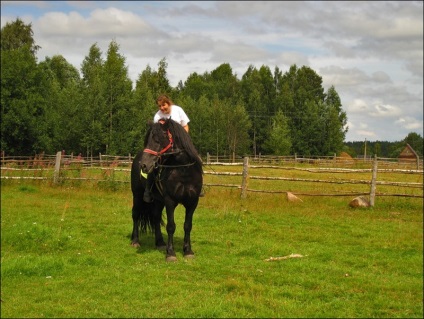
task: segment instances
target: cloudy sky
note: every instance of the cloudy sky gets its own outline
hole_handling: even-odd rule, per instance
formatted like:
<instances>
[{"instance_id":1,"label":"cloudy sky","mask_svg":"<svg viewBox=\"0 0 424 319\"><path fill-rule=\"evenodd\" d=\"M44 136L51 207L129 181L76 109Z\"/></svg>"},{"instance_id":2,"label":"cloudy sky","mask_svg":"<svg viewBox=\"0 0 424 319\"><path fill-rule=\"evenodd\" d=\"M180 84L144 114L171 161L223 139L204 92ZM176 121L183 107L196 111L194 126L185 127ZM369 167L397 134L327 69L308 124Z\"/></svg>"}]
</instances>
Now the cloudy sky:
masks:
<instances>
[{"instance_id":1,"label":"cloudy sky","mask_svg":"<svg viewBox=\"0 0 424 319\"><path fill-rule=\"evenodd\" d=\"M322 77L325 91L332 85L339 94L348 118L348 132L345 141L402 141L411 131L423 135L423 1L362 1L307 2L297 1L125 1L1 1L1 26L20 18L26 23L31 23L36 44L42 47L37 54L40 63L47 56L61 55L78 69L89 51L90 46L96 43L105 55L111 41L115 40L120 47L120 52L126 59L129 75L134 82L147 65L156 70L161 58L166 58L168 64L167 73L172 86L176 86L180 80L184 82L189 74L209 72L224 63L228 63L240 79L250 65L260 68L263 64L273 71L276 66L284 73L293 65L310 67Z\"/></svg>"}]
</instances>

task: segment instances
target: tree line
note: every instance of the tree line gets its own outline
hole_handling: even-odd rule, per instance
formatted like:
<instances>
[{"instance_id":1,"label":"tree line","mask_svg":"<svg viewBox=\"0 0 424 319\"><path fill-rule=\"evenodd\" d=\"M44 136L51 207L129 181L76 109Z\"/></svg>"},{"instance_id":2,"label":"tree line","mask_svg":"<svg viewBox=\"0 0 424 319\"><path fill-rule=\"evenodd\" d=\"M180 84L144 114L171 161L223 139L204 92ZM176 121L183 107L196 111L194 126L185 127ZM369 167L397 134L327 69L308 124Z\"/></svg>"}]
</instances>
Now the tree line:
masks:
<instances>
[{"instance_id":1,"label":"tree line","mask_svg":"<svg viewBox=\"0 0 424 319\"><path fill-rule=\"evenodd\" d=\"M148 65L139 74L134 84L129 77L125 58L115 40L111 41L105 56L96 43L92 45L78 70L61 55L47 57L39 63L35 55L40 48L35 42L31 24L26 24L18 18L2 27L1 33L1 150L10 155L25 155L44 152L51 154L64 149L68 153L82 154L86 156L101 154L121 155L130 153L134 154L142 148L147 125L157 110L155 100L157 96L164 93L169 95L175 103L183 107L190 119L190 134L200 154L210 153L220 155L238 154L287 155L294 154L318 156L333 155L345 151L351 154L357 151L345 143L347 117L336 89L332 85L326 92L322 85L322 78L312 68L294 65L284 74L277 66L273 71L266 64L258 68L250 66L239 80L228 63L223 63L213 70L202 74L192 73L184 82L180 80L176 87L172 87L168 79L166 58L162 58L155 69ZM421 140L421 156L422 152L422 136L413 138Z\"/></svg>"}]
</instances>

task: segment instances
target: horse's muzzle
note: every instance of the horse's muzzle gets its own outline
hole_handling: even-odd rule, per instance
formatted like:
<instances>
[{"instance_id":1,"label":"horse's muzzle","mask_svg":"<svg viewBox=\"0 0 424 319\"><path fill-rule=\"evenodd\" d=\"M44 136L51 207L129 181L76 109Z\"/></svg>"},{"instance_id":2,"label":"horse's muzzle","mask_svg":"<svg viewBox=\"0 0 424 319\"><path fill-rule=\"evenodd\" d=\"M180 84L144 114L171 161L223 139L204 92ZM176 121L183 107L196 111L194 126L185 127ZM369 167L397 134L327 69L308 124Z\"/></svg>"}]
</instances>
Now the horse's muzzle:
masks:
<instances>
[{"instance_id":1,"label":"horse's muzzle","mask_svg":"<svg viewBox=\"0 0 424 319\"><path fill-rule=\"evenodd\" d=\"M141 170L146 174L149 174L160 165L159 164L156 160L155 162L148 166L146 163L140 163Z\"/></svg>"},{"instance_id":2,"label":"horse's muzzle","mask_svg":"<svg viewBox=\"0 0 424 319\"><path fill-rule=\"evenodd\" d=\"M142 164L141 167L142 172L146 174L148 174L152 172L153 171L153 167L152 166L149 170L145 164Z\"/></svg>"}]
</instances>

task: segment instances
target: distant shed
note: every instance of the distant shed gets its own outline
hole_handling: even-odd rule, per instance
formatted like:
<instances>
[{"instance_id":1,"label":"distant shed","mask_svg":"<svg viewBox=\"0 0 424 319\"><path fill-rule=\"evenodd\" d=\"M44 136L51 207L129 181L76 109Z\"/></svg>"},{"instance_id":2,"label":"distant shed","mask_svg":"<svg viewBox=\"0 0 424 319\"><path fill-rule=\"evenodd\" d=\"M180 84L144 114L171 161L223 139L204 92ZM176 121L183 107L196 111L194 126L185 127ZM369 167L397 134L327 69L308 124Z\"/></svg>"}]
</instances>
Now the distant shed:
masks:
<instances>
[{"instance_id":1,"label":"distant shed","mask_svg":"<svg viewBox=\"0 0 424 319\"><path fill-rule=\"evenodd\" d=\"M419 157L412 147L408 144L407 144L400 154L398 158L399 162L415 162L419 160Z\"/></svg>"}]
</instances>

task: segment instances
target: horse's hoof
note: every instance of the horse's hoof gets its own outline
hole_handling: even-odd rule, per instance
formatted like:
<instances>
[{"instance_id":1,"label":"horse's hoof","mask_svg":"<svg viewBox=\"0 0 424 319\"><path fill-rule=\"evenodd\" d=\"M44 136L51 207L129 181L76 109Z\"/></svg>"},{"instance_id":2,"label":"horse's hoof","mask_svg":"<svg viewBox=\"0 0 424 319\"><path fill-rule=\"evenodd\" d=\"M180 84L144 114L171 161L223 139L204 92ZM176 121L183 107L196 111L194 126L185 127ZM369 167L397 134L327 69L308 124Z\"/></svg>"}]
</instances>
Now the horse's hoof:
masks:
<instances>
[{"instance_id":1,"label":"horse's hoof","mask_svg":"<svg viewBox=\"0 0 424 319\"><path fill-rule=\"evenodd\" d=\"M187 259L194 259L195 257L195 255L193 254L188 254L184 255L184 258Z\"/></svg>"},{"instance_id":2,"label":"horse's hoof","mask_svg":"<svg viewBox=\"0 0 424 319\"><path fill-rule=\"evenodd\" d=\"M140 247L140 244L136 242L135 242L131 243L132 248L133 247L137 247L135 248Z\"/></svg>"},{"instance_id":3,"label":"horse's hoof","mask_svg":"<svg viewBox=\"0 0 424 319\"><path fill-rule=\"evenodd\" d=\"M176 262L177 260L176 256L167 256L166 258L166 262Z\"/></svg>"}]
</instances>

